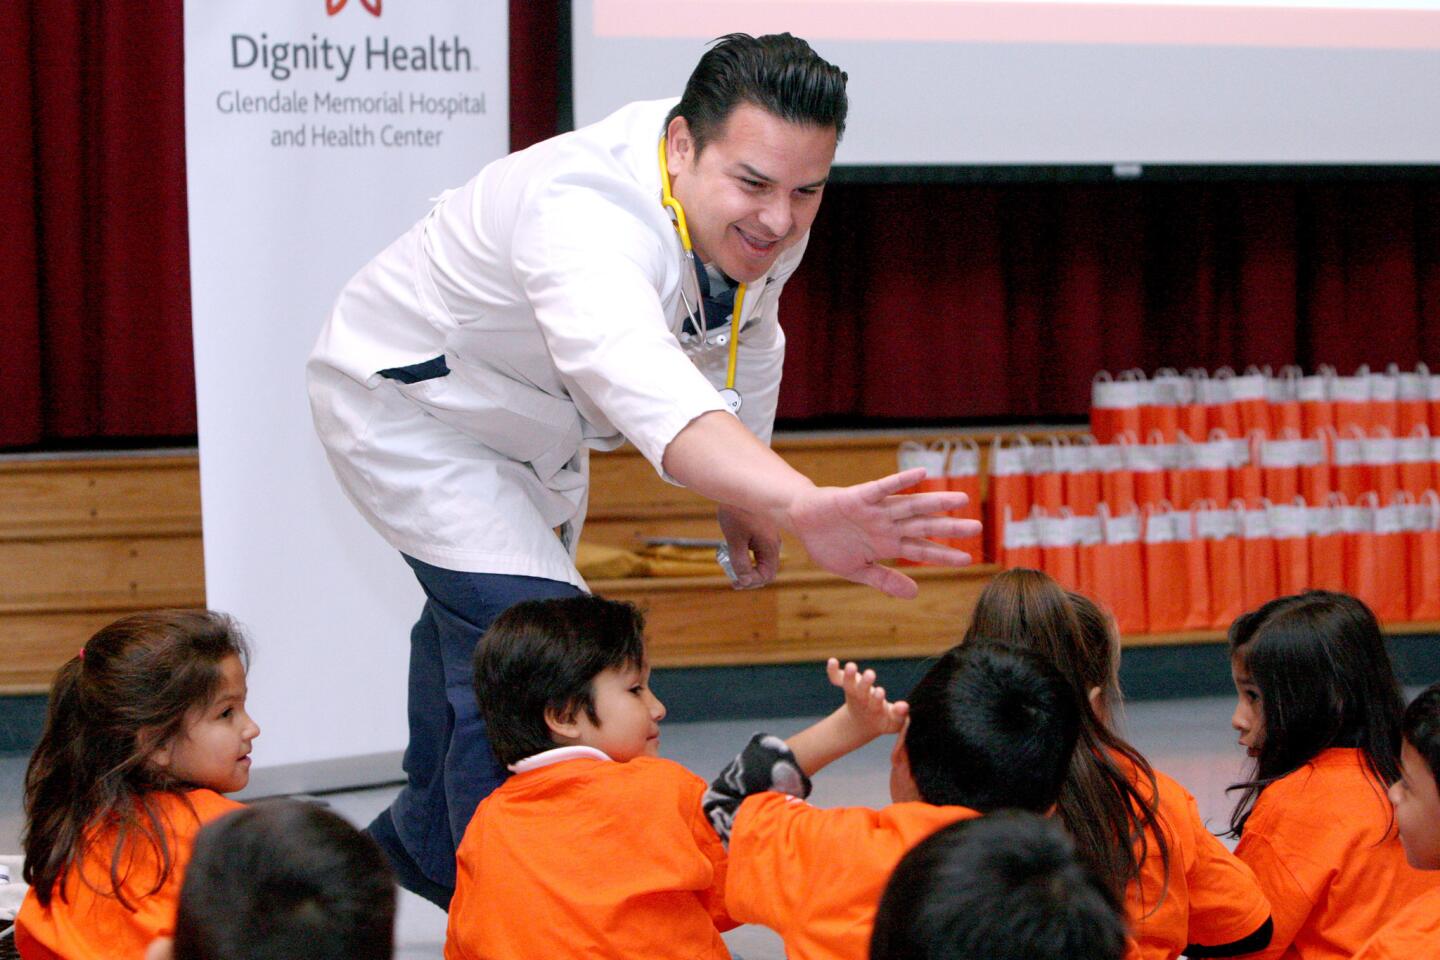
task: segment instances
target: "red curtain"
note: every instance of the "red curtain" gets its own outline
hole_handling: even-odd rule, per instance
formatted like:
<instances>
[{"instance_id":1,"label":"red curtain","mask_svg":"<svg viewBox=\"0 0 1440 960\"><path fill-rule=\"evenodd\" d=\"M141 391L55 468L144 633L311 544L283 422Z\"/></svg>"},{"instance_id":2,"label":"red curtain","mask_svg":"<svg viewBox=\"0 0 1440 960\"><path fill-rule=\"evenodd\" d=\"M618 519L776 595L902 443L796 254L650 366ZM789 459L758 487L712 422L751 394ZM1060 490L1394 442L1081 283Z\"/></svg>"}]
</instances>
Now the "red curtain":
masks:
<instances>
[{"instance_id":1,"label":"red curtain","mask_svg":"<svg viewBox=\"0 0 1440 960\"><path fill-rule=\"evenodd\" d=\"M36 0L15 0L0 6L0 84L8 93L0 113L5 231L0 232L0 262L9 302L0 316L4 361L0 377L0 444L14 446L83 439L194 434L195 424L189 305L183 119L181 3L117 4L59 4Z\"/></svg>"},{"instance_id":2,"label":"red curtain","mask_svg":"<svg viewBox=\"0 0 1440 960\"><path fill-rule=\"evenodd\" d=\"M1440 362L1440 186L1415 182L1208 184L830 186L804 264L787 288L782 309L789 345L779 416L795 421L818 417L920 419L1077 416L1088 411L1090 378L1097 370L1143 369L1329 363L1347 373L1358 364Z\"/></svg>"},{"instance_id":3,"label":"red curtain","mask_svg":"<svg viewBox=\"0 0 1440 960\"><path fill-rule=\"evenodd\" d=\"M1086 412L1090 377L1101 369L1329 362L1346 371L1360 363L1440 364L1440 185L1399 182L1210 184L831 185L804 264L787 289L782 310L790 343L779 415L790 423L1077 416ZM0 318L0 449L192 436L195 432L184 169L182 0L137 4L67 4L14 0L0 6L0 80L8 94L0 107L0 287L8 296ZM511 0L511 141L517 149L553 134L558 119L561 0Z\"/></svg>"}]
</instances>

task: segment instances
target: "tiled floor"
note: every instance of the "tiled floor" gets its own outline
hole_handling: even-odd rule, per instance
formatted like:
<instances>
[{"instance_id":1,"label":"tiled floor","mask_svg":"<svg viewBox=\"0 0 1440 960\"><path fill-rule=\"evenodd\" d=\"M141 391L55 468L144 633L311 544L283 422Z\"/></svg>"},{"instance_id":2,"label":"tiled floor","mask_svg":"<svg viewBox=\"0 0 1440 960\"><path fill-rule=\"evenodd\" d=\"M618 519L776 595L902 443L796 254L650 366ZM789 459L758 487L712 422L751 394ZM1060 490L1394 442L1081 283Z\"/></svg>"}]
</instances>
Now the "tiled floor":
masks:
<instances>
[{"instance_id":1,"label":"tiled floor","mask_svg":"<svg viewBox=\"0 0 1440 960\"><path fill-rule=\"evenodd\" d=\"M1197 797L1202 815L1217 829L1230 811L1223 789L1236 778L1242 758L1227 723L1233 703L1227 698L1139 702L1128 709L1127 725L1130 738L1155 764L1187 786ZM801 728L806 721L789 718L784 720L665 724L663 753L707 778L718 770L759 729L786 735ZM812 801L819 805L880 805L888 801L889 742L878 742L839 761L816 777ZM397 959L441 958L446 915L423 899L402 891L399 914ZM22 824L21 802L25 757L0 755L0 853L17 851ZM365 824L388 802L397 788L393 785L327 795L324 800L356 824ZM783 956L778 939L764 928L743 927L726 935L733 952L747 960L778 960Z\"/></svg>"}]
</instances>

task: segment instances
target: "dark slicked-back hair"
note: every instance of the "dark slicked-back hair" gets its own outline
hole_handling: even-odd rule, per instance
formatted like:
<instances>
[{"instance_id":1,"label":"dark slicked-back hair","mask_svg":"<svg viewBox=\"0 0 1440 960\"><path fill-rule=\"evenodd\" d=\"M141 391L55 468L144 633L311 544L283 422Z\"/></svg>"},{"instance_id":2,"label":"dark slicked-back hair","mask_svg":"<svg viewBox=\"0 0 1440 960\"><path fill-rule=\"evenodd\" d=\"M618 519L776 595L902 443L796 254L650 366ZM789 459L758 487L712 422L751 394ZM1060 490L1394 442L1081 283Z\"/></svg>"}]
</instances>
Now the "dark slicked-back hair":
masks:
<instances>
[{"instance_id":1,"label":"dark slicked-back hair","mask_svg":"<svg viewBox=\"0 0 1440 960\"><path fill-rule=\"evenodd\" d=\"M644 616L633 604L590 596L524 601L503 612L485 633L475 650L474 689L496 758L508 765L556 746L544 717L547 709L566 719L583 710L592 723L599 723L593 699L592 680L605 669L644 665L645 659Z\"/></svg>"},{"instance_id":2,"label":"dark slicked-back hair","mask_svg":"<svg viewBox=\"0 0 1440 960\"><path fill-rule=\"evenodd\" d=\"M1404 739L1419 753L1429 767L1432 775L1440 779L1440 682L1422 691L1408 706L1403 717L1402 730Z\"/></svg>"},{"instance_id":3,"label":"dark slicked-back hair","mask_svg":"<svg viewBox=\"0 0 1440 960\"><path fill-rule=\"evenodd\" d=\"M1310 591L1273 600L1233 621L1229 633L1231 656L1241 663L1261 693L1264 732L1251 778L1228 789L1241 792L1231 819L1231 833L1238 837L1263 788L1302 767L1328 747L1358 747L1377 792L1383 797L1389 785L1399 778L1400 727L1405 703L1383 636L1372 610L1354 596L1326 591Z\"/></svg>"},{"instance_id":4,"label":"dark slicked-back hair","mask_svg":"<svg viewBox=\"0 0 1440 960\"><path fill-rule=\"evenodd\" d=\"M1079 707L1073 688L1047 660L1037 654L1000 643L978 640L954 648L942 656L917 684L909 696L910 716L904 739L911 772L921 799L930 804L958 805L985 812L1010 806L1042 814L1057 802L1079 731Z\"/></svg>"},{"instance_id":5,"label":"dark slicked-back hair","mask_svg":"<svg viewBox=\"0 0 1440 960\"><path fill-rule=\"evenodd\" d=\"M740 32L719 38L702 57L687 82L680 101L667 118L666 125L677 116L685 117L698 154L705 145L720 135L732 111L742 103L750 103L783 120L802 125L834 128L838 139L843 135L848 107L845 72L818 56L807 42L788 33L755 37Z\"/></svg>"},{"instance_id":6,"label":"dark slicked-back hair","mask_svg":"<svg viewBox=\"0 0 1440 960\"><path fill-rule=\"evenodd\" d=\"M389 865L375 843L337 815L311 803L283 800L260 803L234 812L210 824L200 831L180 895L174 935L174 959L180 960L389 960L393 954L396 891Z\"/></svg>"},{"instance_id":7,"label":"dark slicked-back hair","mask_svg":"<svg viewBox=\"0 0 1440 960\"><path fill-rule=\"evenodd\" d=\"M1057 824L1028 813L1002 812L995 815L956 823L937 832L910 851L899 863L888 884L877 912L870 948L872 960L1120 960L1127 946L1124 907L1111 889L1078 858L1068 837Z\"/></svg>"}]
</instances>

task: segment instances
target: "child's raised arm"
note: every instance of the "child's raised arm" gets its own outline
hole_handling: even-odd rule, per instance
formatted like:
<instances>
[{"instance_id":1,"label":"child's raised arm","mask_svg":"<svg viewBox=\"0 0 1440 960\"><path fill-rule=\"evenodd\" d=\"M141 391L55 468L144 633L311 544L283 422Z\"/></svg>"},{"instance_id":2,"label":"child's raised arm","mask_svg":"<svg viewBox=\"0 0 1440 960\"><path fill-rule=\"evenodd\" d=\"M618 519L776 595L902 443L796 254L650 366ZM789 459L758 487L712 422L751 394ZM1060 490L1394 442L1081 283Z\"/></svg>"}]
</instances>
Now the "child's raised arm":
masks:
<instances>
[{"instance_id":1,"label":"child's raised arm","mask_svg":"<svg viewBox=\"0 0 1440 960\"><path fill-rule=\"evenodd\" d=\"M770 735L756 734L744 750L716 777L703 799L703 809L722 840L728 841L735 814L747 795L773 790L803 798L811 792L810 775L842 756L887 733L898 733L905 725L909 704L886 700L883 688L876 686L874 670L861 671L852 661L843 667L832 657L826 667L830 682L844 691L846 702L829 716L784 741Z\"/></svg>"},{"instance_id":2,"label":"child's raised arm","mask_svg":"<svg viewBox=\"0 0 1440 960\"><path fill-rule=\"evenodd\" d=\"M844 691L845 703L826 718L788 738L786 742L803 772L809 777L840 757L885 734L897 733L903 728L909 705L904 700L892 703L886 699L884 689L875 684L876 676L872 669L861 671L854 662L849 662L842 668L834 657L827 662L827 674L831 683Z\"/></svg>"}]
</instances>

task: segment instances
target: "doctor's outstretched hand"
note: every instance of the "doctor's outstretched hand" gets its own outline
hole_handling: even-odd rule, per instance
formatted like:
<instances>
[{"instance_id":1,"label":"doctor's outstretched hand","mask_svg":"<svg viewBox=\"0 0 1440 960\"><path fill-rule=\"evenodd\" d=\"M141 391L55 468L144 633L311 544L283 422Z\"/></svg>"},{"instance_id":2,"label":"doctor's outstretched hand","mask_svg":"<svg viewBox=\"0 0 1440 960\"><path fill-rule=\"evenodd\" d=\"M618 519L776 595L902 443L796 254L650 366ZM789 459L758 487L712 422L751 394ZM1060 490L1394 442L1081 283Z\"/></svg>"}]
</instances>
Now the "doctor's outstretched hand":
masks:
<instances>
[{"instance_id":1,"label":"doctor's outstretched hand","mask_svg":"<svg viewBox=\"0 0 1440 960\"><path fill-rule=\"evenodd\" d=\"M716 411L701 415L684 427L663 451L664 470L686 487L721 504L721 522L734 561L748 546L755 562L734 563L741 587L760 586L772 579L778 567L778 528L796 535L813 561L827 571L900 598L913 598L919 592L915 581L879 562L897 558L948 566L964 566L973 560L967 553L927 540L970 537L980 531L980 523L944 515L969 503L962 492L900 493L926 476L920 467L849 487L820 487L790 466L729 413Z\"/></svg>"},{"instance_id":2,"label":"doctor's outstretched hand","mask_svg":"<svg viewBox=\"0 0 1440 960\"><path fill-rule=\"evenodd\" d=\"M958 538L976 535L982 526L978 522L943 515L966 505L969 497L959 492L900 493L925 477L925 470L917 468L851 487L813 487L798 494L787 508L788 526L800 539L811 559L829 572L874 587L890 595L907 599L918 595L916 581L878 562L895 558L947 566L964 566L973 561L969 554L926 538Z\"/></svg>"}]
</instances>

